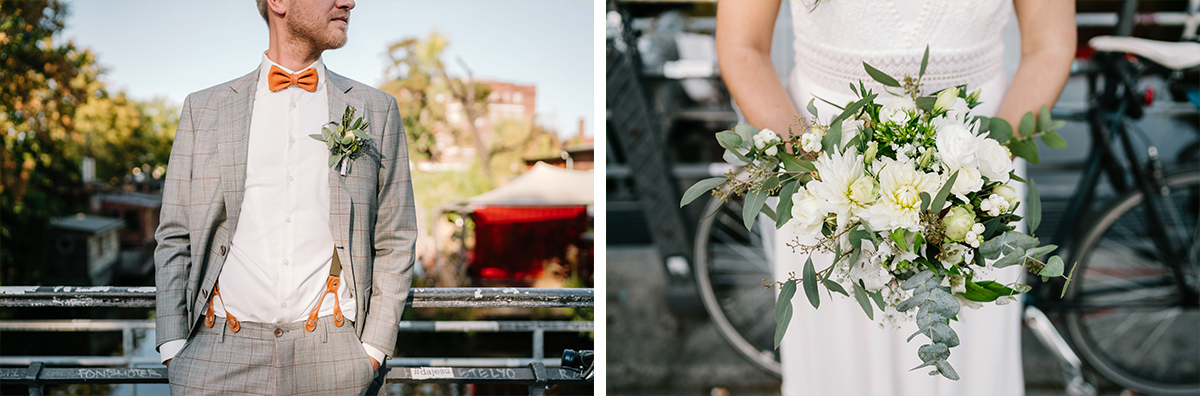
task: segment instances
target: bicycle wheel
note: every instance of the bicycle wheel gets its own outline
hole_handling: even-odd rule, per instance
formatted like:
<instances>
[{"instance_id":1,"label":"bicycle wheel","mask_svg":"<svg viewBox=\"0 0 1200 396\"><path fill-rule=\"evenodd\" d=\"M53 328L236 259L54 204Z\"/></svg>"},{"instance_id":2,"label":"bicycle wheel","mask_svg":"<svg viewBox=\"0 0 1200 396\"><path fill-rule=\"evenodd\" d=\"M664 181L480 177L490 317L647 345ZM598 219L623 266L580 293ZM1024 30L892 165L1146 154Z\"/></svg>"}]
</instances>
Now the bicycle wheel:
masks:
<instances>
[{"instance_id":1,"label":"bicycle wheel","mask_svg":"<svg viewBox=\"0 0 1200 396\"><path fill-rule=\"evenodd\" d=\"M1147 198L1138 190L1118 198L1083 235L1071 258L1078 267L1066 296L1066 324L1074 344L1088 362L1104 376L1120 385L1148 394L1200 394L1200 313L1197 308L1197 271L1200 258L1200 234L1196 234L1200 206L1200 172L1189 172L1166 177L1165 188L1169 193L1163 197L1155 197L1167 236L1178 249L1172 256L1185 258L1176 271L1164 258L1164 254L1153 239L1145 203Z\"/></svg>"},{"instance_id":2,"label":"bicycle wheel","mask_svg":"<svg viewBox=\"0 0 1200 396\"><path fill-rule=\"evenodd\" d=\"M757 366L775 376L782 376L779 356L773 347L775 294L763 287L763 280L773 280L772 268L765 249L763 230L774 225L765 223L760 219L751 230L747 230L742 221L742 198L725 202L712 198L706 206L696 234L695 253L696 262L695 271L698 287L705 307L720 334L740 353Z\"/></svg>"}]
</instances>

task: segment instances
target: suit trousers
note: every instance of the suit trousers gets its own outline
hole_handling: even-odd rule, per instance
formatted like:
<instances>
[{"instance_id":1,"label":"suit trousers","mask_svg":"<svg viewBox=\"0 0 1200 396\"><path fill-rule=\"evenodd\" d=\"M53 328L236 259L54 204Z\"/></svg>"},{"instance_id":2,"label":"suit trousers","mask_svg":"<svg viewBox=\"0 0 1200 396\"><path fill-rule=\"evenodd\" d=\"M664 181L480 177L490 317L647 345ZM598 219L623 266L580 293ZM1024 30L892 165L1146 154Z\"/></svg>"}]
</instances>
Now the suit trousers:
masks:
<instances>
[{"instance_id":1,"label":"suit trousers","mask_svg":"<svg viewBox=\"0 0 1200 396\"><path fill-rule=\"evenodd\" d=\"M171 362L168 371L171 394L176 395L209 395L228 394L251 395L363 395L376 377L370 360L355 332L355 326L348 320L340 328L334 325L332 316L320 317L315 331L309 332L305 330L303 321L279 324L269 323L241 322L239 331L235 333L229 329L224 318L217 317L212 329L197 323L199 328Z\"/></svg>"}]
</instances>

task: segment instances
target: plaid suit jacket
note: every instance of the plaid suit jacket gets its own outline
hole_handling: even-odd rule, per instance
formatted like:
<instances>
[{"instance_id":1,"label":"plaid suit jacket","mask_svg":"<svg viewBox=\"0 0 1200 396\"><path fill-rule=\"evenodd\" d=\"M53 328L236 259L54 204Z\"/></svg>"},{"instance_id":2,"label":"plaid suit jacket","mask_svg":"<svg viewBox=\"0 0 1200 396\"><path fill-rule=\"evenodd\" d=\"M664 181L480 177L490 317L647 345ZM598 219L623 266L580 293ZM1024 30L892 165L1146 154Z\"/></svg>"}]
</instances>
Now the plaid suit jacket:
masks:
<instances>
[{"instance_id":1,"label":"plaid suit jacket","mask_svg":"<svg viewBox=\"0 0 1200 396\"><path fill-rule=\"evenodd\" d=\"M242 77L189 95L184 104L169 161L155 254L156 270L156 346L175 339L187 339L206 310L207 301L230 249L229 245L238 221L245 188L248 138L258 74L257 70ZM355 327L360 340L392 355L399 323L410 287L417 227L405 137L395 97L327 70L329 120L340 120L346 106L353 106L370 125L367 132L374 137L369 150L355 159L345 177L331 167L329 175L331 193L329 222L337 253L343 265L342 278L351 284L357 302ZM325 157L312 159L325 162Z\"/></svg>"}]
</instances>

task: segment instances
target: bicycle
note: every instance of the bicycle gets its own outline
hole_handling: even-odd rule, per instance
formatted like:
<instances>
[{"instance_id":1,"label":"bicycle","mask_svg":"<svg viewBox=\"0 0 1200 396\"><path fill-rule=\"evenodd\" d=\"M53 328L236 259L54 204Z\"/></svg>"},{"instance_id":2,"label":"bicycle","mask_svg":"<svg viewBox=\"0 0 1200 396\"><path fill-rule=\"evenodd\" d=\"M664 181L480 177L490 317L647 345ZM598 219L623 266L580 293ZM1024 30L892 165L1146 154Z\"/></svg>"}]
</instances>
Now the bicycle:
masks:
<instances>
[{"instance_id":1,"label":"bicycle","mask_svg":"<svg viewBox=\"0 0 1200 396\"><path fill-rule=\"evenodd\" d=\"M1195 341L1200 320L1193 320L1196 304L1196 261L1200 253L1196 225L1200 179L1200 170L1167 176L1152 144L1147 150L1149 157L1142 167L1126 124L1129 118L1140 118L1144 97L1137 94L1141 71L1120 62L1126 55L1100 52L1089 76L1090 105L1087 119L1094 143L1085 173L1072 200L1068 219L1081 218L1085 205L1094 198L1103 167L1119 196L1077 237L1070 257L1077 266L1075 278L1061 303L1052 304L1049 299L1034 296L1060 292L1063 286L1030 281L1034 288L1027 299L1027 320L1048 348L1059 355L1068 374L1071 393L1092 394L1096 390L1082 380L1079 361L1072 350L1078 350L1092 367L1118 384L1146 393L1200 393L1199 366L1184 364L1171 367L1130 365L1119 357L1129 350L1120 340L1097 340L1113 317L1131 317L1140 313L1134 307L1120 306L1102 285L1120 280L1131 294L1149 290L1156 285L1176 286L1177 299L1150 301L1160 303L1176 303L1152 318L1177 320L1186 308L1185 325L1171 328L1171 323L1150 332L1133 352L1144 352L1158 344L1154 338L1168 334L1186 336ZM771 374L782 376L778 354L773 348L774 323L769 319L774 306L773 295L762 288L763 279L773 280L764 237L774 225L760 220L749 231L742 223L741 199L724 202L713 199L706 206L695 237L696 278L705 308L723 337L750 361ZM1124 248L1141 255L1143 259L1163 261L1124 263L1138 278L1108 276L1115 268L1102 261L1111 250ZM1063 311L1074 347L1068 347L1038 308ZM1106 242L1127 235L1121 232L1149 217L1152 226L1139 236L1151 235L1149 246L1143 241ZM1143 47L1127 45L1141 39L1117 40L1118 44L1150 61L1165 59ZM1173 64L1171 78L1179 81L1183 69L1195 68L1195 64ZM1128 167L1113 148L1114 139L1119 138ZM1192 362L1200 353L1186 354L1187 348L1178 348ZM1190 258L1188 262L1161 259L1165 257ZM1183 237L1178 246L1166 237ZM1056 241L1068 242L1064 231ZM1135 327L1128 325L1118 330L1129 331ZM1101 75L1106 83L1099 85Z\"/></svg>"}]
</instances>

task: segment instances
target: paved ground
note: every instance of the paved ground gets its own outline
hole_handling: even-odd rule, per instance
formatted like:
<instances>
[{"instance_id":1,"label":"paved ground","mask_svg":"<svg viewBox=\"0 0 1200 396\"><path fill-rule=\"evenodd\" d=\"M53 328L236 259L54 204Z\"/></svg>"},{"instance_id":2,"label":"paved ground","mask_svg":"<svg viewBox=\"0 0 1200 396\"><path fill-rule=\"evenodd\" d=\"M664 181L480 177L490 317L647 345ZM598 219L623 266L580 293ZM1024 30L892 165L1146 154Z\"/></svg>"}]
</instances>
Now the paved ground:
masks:
<instances>
[{"instance_id":1,"label":"paved ground","mask_svg":"<svg viewBox=\"0 0 1200 396\"><path fill-rule=\"evenodd\" d=\"M669 312L664 296L666 277L657 253L651 246L608 246L607 275L609 281L607 299L608 366L607 373L608 393L628 395L650 394L719 395L723 390L735 395L750 394L779 395L779 380L756 368L730 347L705 318L681 318ZM1054 395L1065 394L1062 376L1057 362L1027 329L1023 329L1022 348L1027 395ZM1101 395L1117 395L1123 390L1106 383L1100 385Z\"/></svg>"}]
</instances>

